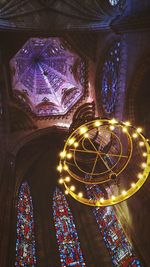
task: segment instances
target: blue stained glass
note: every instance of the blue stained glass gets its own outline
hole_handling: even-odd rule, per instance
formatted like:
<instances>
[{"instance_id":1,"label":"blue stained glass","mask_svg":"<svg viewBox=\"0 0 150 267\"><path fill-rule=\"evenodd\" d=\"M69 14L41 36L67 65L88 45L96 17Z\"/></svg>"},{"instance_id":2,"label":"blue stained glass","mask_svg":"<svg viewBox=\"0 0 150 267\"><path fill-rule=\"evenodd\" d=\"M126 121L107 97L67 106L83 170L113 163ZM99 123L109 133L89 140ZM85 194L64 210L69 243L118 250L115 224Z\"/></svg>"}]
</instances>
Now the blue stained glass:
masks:
<instances>
[{"instance_id":1,"label":"blue stained glass","mask_svg":"<svg viewBox=\"0 0 150 267\"><path fill-rule=\"evenodd\" d=\"M108 53L105 60L102 72L103 72L102 83L102 89L101 93L102 99L102 103L104 110L107 114L111 114L115 109L115 105L117 100L118 94L118 80L119 74L120 54L120 42L116 42L111 48Z\"/></svg>"},{"instance_id":2,"label":"blue stained glass","mask_svg":"<svg viewBox=\"0 0 150 267\"><path fill-rule=\"evenodd\" d=\"M28 185L27 182L23 182L21 186L18 198L17 207L17 229L16 250L16 255L15 266L20 267L18 266L31 267L35 267L36 265L35 239L34 232L34 231L33 208L31 195L30 194L30 190Z\"/></svg>"},{"instance_id":3,"label":"blue stained glass","mask_svg":"<svg viewBox=\"0 0 150 267\"><path fill-rule=\"evenodd\" d=\"M102 208L97 207L93 209L94 214L97 222L104 241L107 248L111 256L112 260L113 266L118 267L142 267L141 263L140 262L136 256L132 246L129 242L123 230L121 225L118 221L114 211L113 207L109 206L107 207L100 207ZM104 197L104 194L98 185L86 186L88 197L93 198L97 198Z\"/></svg>"},{"instance_id":4,"label":"blue stained glass","mask_svg":"<svg viewBox=\"0 0 150 267\"><path fill-rule=\"evenodd\" d=\"M119 2L119 0L109 0L109 2L112 6L116 6Z\"/></svg>"},{"instance_id":5,"label":"blue stained glass","mask_svg":"<svg viewBox=\"0 0 150 267\"><path fill-rule=\"evenodd\" d=\"M84 260L81 249L80 244L75 226L72 214L65 197L62 193L57 187L56 189L53 198L53 213L56 232L56 235L59 248L60 256L61 263L62 267L67 267L71 266L78 267L84 267L86 266Z\"/></svg>"}]
</instances>

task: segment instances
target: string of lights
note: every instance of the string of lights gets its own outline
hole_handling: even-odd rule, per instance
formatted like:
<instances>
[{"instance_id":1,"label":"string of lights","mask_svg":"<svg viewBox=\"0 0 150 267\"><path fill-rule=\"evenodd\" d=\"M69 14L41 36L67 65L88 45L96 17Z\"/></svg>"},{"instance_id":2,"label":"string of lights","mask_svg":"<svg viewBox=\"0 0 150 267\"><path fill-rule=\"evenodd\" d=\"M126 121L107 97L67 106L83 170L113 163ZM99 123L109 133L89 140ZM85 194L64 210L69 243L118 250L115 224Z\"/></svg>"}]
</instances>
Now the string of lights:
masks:
<instances>
[{"instance_id":1,"label":"string of lights","mask_svg":"<svg viewBox=\"0 0 150 267\"><path fill-rule=\"evenodd\" d=\"M145 182L149 174L150 168L150 160L149 145L148 141L144 136L140 127L136 128L131 125L130 122L120 122L114 119L96 119L86 123L78 128L68 137L63 150L60 154L60 162L57 169L60 173L59 183L64 185L65 193L70 195L77 200L87 205L96 206L105 206L114 205L127 199L137 192ZM108 196L107 194L99 199L89 199L84 195L84 184L101 184L102 188L108 186L112 188L112 194ZM113 185L117 185L117 190L113 190ZM130 167L134 164L134 169ZM82 189L83 191L77 191Z\"/></svg>"}]
</instances>

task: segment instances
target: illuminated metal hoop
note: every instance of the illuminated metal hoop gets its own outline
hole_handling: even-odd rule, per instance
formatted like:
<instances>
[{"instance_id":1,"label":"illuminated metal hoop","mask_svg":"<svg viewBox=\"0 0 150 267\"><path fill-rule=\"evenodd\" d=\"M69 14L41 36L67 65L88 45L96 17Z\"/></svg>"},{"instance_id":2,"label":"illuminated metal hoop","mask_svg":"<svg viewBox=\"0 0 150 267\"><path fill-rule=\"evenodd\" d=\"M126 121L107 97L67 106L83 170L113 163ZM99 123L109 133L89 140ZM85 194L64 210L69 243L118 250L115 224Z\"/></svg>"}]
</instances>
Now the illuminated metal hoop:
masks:
<instances>
[{"instance_id":1,"label":"illuminated metal hoop","mask_svg":"<svg viewBox=\"0 0 150 267\"><path fill-rule=\"evenodd\" d=\"M111 120L107 119L96 119L86 123L75 130L69 137L66 142L63 150L60 154L60 161L58 169L61 175L59 182L63 184L67 193L80 202L87 205L94 206L105 206L117 204L127 199L137 192L145 182L149 174L150 168L150 148L147 140L141 132L141 128L132 127L129 122L121 122L114 119ZM74 186L68 186L68 181L71 179L75 179L78 183L87 184L105 184L111 181L113 176L116 178L127 168L132 156L134 147L132 142L138 138L139 146L144 147L144 155L145 161L143 164L143 169L137 182L132 184L132 185L128 190L124 190L117 196L112 196L107 199L102 198L98 200L94 199L90 199L83 197L81 193L74 193L75 189ZM117 152L113 152L103 151L103 148L110 142L112 137L115 142L114 150L117 146ZM127 150L120 140L120 137L127 146ZM113 159L110 166L108 163L108 159ZM107 142L103 136L107 134ZM95 135L93 138L93 131ZM101 130L101 135L99 134Z\"/></svg>"}]
</instances>

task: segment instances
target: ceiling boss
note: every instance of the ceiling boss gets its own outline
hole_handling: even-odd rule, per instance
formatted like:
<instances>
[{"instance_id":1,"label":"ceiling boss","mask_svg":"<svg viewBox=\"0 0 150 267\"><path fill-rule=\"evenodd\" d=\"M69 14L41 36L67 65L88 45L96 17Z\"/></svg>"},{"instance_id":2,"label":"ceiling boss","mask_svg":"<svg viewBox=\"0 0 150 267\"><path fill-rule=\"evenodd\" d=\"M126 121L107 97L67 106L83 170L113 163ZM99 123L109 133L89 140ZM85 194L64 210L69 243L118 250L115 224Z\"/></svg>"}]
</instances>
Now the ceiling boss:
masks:
<instances>
[{"instance_id":1,"label":"ceiling boss","mask_svg":"<svg viewBox=\"0 0 150 267\"><path fill-rule=\"evenodd\" d=\"M72 132L66 141L62 152L60 152L60 161L57 169L60 173L59 183L64 185L65 193L70 195L81 203L92 206L105 206L114 205L127 199L136 193L142 186L145 182L149 174L150 168L150 157L149 150L150 150L148 141L142 133L142 129L133 127L129 122L123 122L112 119L99 119L97 118L82 125ZM103 198L88 198L86 191L87 186L100 186L104 196Z\"/></svg>"}]
</instances>

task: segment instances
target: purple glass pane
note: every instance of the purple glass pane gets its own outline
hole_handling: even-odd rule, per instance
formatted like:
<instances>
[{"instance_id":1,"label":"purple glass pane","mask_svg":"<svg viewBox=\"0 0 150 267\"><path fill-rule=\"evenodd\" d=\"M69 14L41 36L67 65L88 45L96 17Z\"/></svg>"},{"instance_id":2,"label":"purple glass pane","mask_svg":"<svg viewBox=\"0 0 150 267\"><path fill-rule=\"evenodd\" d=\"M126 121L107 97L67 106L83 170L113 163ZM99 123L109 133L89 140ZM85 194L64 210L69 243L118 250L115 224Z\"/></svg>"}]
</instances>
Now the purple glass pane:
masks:
<instances>
[{"instance_id":1,"label":"purple glass pane","mask_svg":"<svg viewBox=\"0 0 150 267\"><path fill-rule=\"evenodd\" d=\"M59 38L30 38L12 59L10 62L12 77L12 85L15 95L23 99L30 108L30 110L38 116L61 115L65 115L79 99L80 99L84 92L85 78L85 63L83 59L79 57L76 53L71 51L65 43Z\"/></svg>"}]
</instances>

